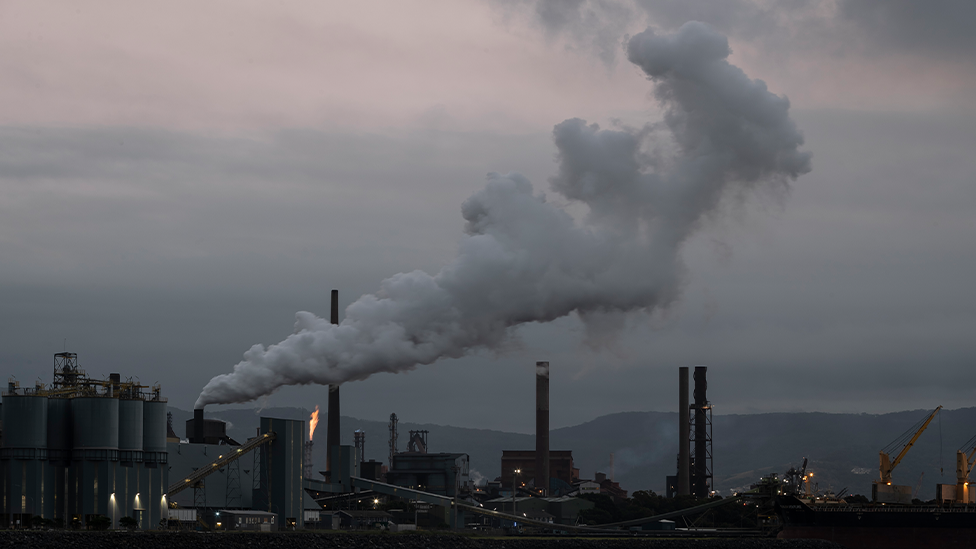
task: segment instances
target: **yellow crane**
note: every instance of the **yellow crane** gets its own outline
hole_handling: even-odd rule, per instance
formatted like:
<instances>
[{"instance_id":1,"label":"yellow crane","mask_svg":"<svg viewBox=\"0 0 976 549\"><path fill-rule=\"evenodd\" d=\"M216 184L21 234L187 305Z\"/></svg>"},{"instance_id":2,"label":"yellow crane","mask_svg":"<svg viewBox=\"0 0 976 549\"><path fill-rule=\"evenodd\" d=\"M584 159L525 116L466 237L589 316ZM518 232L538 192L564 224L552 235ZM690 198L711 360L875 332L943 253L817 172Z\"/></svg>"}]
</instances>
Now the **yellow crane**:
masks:
<instances>
[{"instance_id":1,"label":"yellow crane","mask_svg":"<svg viewBox=\"0 0 976 549\"><path fill-rule=\"evenodd\" d=\"M941 410L942 406L940 405L929 415L911 437L894 460L890 459L888 454L884 449L880 453L880 483L890 485L892 481L891 476L892 471L902 460L934 418L937 413ZM893 443L885 448L888 449L895 445L907 435L906 433Z\"/></svg>"},{"instance_id":2,"label":"yellow crane","mask_svg":"<svg viewBox=\"0 0 976 549\"><path fill-rule=\"evenodd\" d=\"M969 476L976 461L976 445L974 445L968 453L962 449L957 450L956 461L957 483L955 500L965 503L970 502L969 487Z\"/></svg>"}]
</instances>

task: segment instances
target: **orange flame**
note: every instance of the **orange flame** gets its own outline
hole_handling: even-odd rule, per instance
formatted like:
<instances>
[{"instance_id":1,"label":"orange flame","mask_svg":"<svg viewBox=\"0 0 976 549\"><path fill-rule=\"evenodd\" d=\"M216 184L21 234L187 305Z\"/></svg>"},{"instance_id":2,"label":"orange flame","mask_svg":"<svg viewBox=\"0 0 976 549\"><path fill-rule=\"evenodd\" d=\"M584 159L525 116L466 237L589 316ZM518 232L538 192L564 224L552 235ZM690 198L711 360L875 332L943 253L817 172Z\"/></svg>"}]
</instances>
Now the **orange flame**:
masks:
<instances>
[{"instance_id":1,"label":"orange flame","mask_svg":"<svg viewBox=\"0 0 976 549\"><path fill-rule=\"evenodd\" d=\"M317 426L319 419L318 420L319 412L319 406L316 404L315 411L311 414L310 419L309 440L312 441L314 432Z\"/></svg>"}]
</instances>

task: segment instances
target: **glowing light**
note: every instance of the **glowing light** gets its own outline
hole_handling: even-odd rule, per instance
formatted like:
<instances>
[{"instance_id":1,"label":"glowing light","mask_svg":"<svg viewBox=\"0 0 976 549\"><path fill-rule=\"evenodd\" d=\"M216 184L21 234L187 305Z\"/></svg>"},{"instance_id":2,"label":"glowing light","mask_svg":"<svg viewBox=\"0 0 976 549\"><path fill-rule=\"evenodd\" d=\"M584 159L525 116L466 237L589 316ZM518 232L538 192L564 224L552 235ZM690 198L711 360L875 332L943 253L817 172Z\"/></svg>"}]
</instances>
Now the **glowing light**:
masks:
<instances>
[{"instance_id":1,"label":"glowing light","mask_svg":"<svg viewBox=\"0 0 976 549\"><path fill-rule=\"evenodd\" d=\"M309 431L309 441L312 441L315 429L316 429L319 419L319 407L320 406L316 405L315 410L310 416Z\"/></svg>"}]
</instances>

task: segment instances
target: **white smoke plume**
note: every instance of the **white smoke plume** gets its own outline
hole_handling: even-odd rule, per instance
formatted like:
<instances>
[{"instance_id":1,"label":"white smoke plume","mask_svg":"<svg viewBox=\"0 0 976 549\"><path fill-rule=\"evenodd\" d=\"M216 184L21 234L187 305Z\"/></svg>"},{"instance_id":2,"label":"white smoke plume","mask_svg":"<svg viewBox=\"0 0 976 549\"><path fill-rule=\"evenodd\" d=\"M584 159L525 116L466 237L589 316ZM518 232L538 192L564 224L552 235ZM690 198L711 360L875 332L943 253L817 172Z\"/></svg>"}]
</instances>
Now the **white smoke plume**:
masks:
<instances>
[{"instance_id":1,"label":"white smoke plume","mask_svg":"<svg viewBox=\"0 0 976 549\"><path fill-rule=\"evenodd\" d=\"M205 386L195 405L252 401L287 385L340 383L364 379L378 372L398 372L504 342L514 327L527 322L547 322L576 312L586 323L607 313L654 310L674 302L682 287L681 245L726 196L736 196L756 188L781 188L809 169L810 154L797 150L804 140L788 114L789 100L770 93L762 81L752 79L726 61L730 51L726 38L705 25L691 21L672 35L658 36L649 29L633 37L627 45L628 59L645 72L665 113L663 123L639 129L603 130L580 119L568 119L553 128L560 170L550 181L552 189L567 199L585 204L590 214L580 223L561 208L546 201L521 174L489 174L487 186L462 204L466 232L455 260L434 275L419 271L399 273L383 281L379 290L351 303L340 326L307 312L296 313L295 333L276 345L251 347L231 373L216 376ZM646 147L664 131L673 143L668 154L651 154Z\"/></svg>"}]
</instances>

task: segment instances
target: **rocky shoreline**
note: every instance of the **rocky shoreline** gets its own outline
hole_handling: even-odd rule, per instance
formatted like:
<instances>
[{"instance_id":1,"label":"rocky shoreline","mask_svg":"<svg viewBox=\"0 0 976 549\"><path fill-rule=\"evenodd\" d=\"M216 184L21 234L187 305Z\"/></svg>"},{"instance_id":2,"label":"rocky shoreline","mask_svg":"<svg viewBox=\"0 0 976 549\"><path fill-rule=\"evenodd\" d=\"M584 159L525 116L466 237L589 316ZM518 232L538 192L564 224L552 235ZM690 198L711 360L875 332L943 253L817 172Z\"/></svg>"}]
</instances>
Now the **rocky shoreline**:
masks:
<instances>
[{"instance_id":1,"label":"rocky shoreline","mask_svg":"<svg viewBox=\"0 0 976 549\"><path fill-rule=\"evenodd\" d=\"M463 535L418 533L396 534L312 533L208 533L186 532L81 532L59 531L1 531L0 536L0 548L107 549L284 549L292 548L311 549L839 549L839 545L821 540L781 540L765 538L703 538L687 539L637 538L575 538L571 537L539 538L526 537L486 538Z\"/></svg>"}]
</instances>

